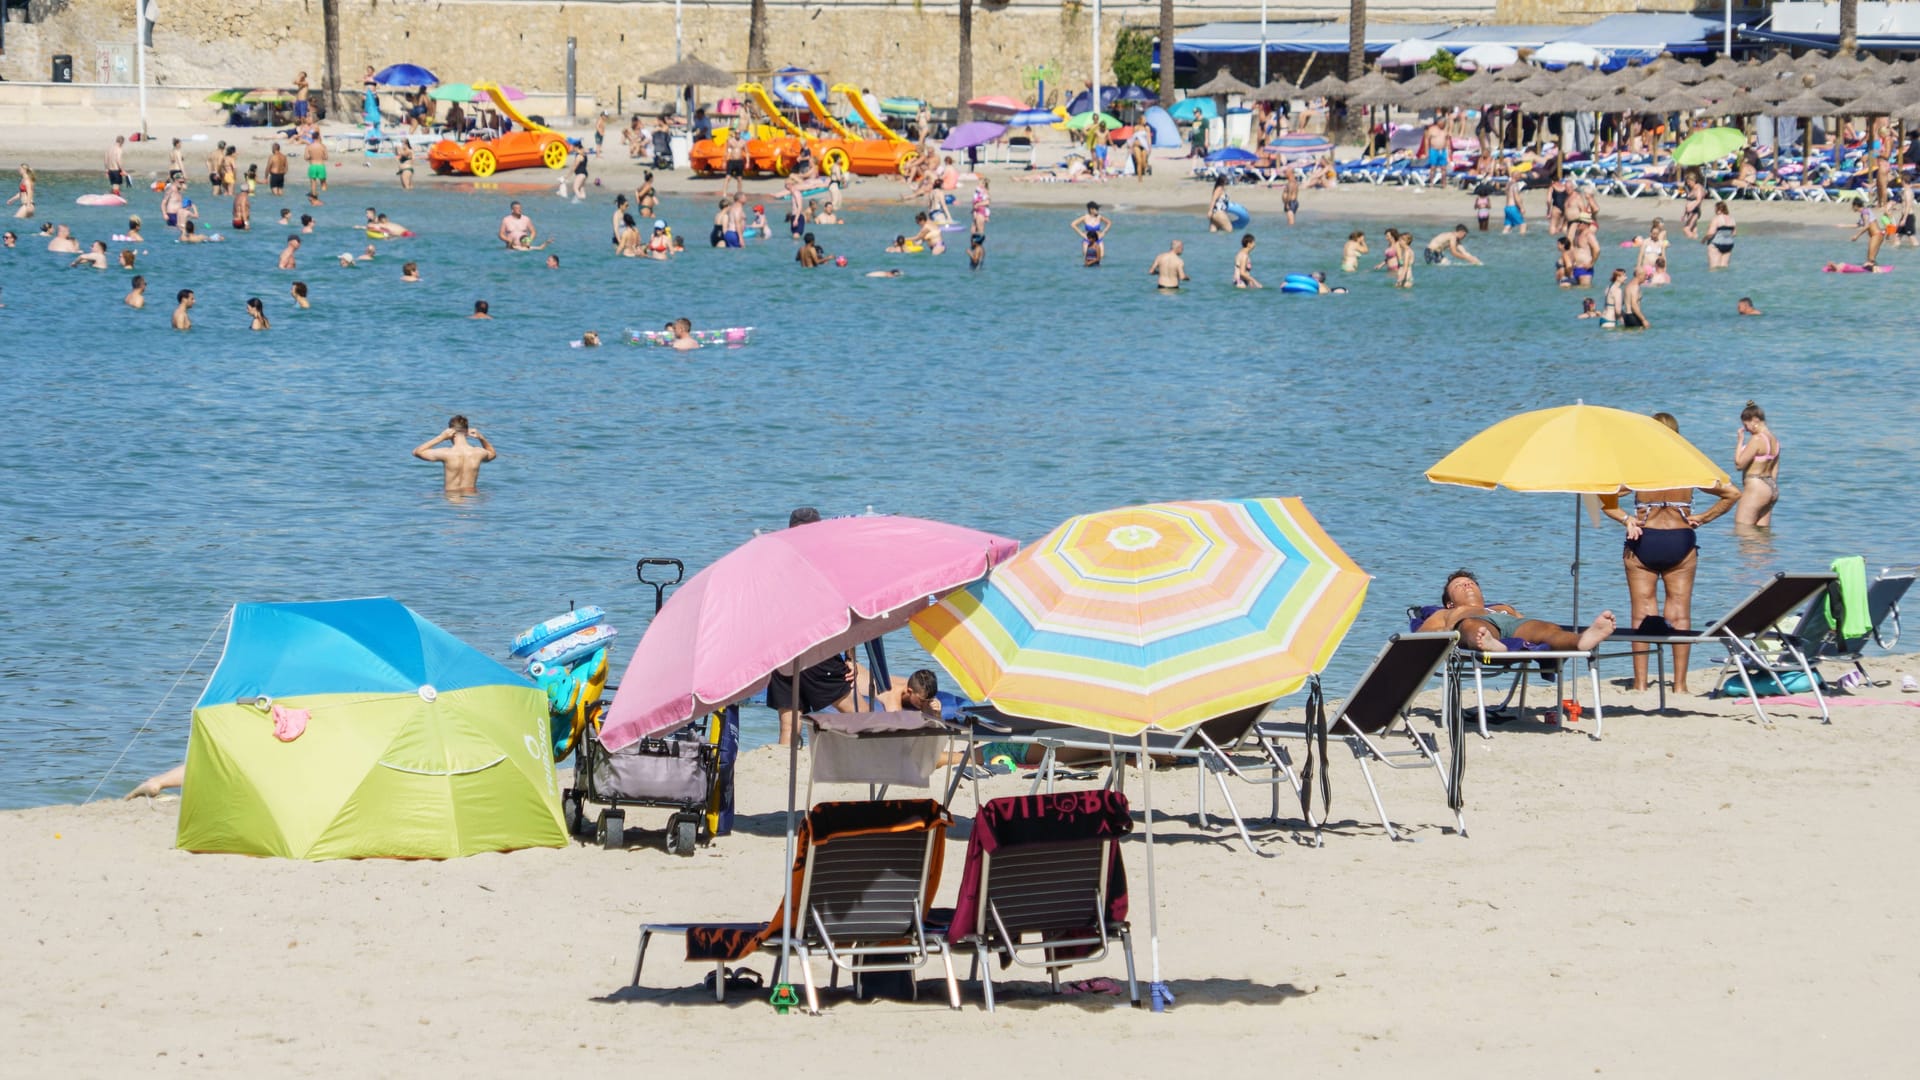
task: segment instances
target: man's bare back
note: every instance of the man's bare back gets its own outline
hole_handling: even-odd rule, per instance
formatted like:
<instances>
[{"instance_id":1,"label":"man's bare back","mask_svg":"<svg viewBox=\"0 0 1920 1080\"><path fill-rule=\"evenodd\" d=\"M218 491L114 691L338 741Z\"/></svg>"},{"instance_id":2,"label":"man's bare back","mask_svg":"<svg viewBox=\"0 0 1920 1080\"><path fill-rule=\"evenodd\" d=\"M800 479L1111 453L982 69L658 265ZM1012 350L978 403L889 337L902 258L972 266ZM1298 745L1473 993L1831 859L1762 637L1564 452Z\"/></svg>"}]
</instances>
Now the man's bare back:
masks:
<instances>
[{"instance_id":1,"label":"man's bare back","mask_svg":"<svg viewBox=\"0 0 1920 1080\"><path fill-rule=\"evenodd\" d=\"M467 425L464 417L456 416L441 433L415 449L412 455L422 460L438 462L443 465L443 490L449 493L466 493L476 491L480 465L496 458L498 454L483 434ZM469 443L468 439L478 440L478 446Z\"/></svg>"}]
</instances>

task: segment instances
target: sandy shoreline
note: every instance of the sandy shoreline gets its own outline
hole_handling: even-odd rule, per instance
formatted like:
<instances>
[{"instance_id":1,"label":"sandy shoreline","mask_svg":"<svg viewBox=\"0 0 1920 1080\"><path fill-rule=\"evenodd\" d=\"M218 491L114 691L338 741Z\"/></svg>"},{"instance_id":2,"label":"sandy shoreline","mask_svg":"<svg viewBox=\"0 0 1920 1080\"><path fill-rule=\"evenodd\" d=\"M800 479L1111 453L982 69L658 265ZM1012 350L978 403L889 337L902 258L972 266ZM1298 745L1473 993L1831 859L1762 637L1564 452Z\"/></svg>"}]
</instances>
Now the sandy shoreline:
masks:
<instances>
[{"instance_id":1,"label":"sandy shoreline","mask_svg":"<svg viewBox=\"0 0 1920 1080\"><path fill-rule=\"evenodd\" d=\"M1144 183L1127 178L1100 183L1029 182L1022 166L984 165L980 173L990 178L995 205L1074 208L1092 199L1110 210L1203 211L1211 187L1190 175L1195 162L1164 151L1155 153L1155 170ZM1427 223L1472 220L1471 196L1456 189L1428 190L1391 185L1344 184L1336 189L1304 192L1303 211L1312 217L1394 219ZM64 126L58 129L0 124L0 144L40 171L101 173L104 151L121 129L110 126ZM126 163L135 176L149 181L163 177L171 138L205 137L184 146L190 180L215 141L238 137L242 162L263 161L274 137L263 130L185 123L169 129L155 123L153 142L127 144ZM1741 200L1732 205L1743 229L1755 225L1770 228L1853 226L1857 214L1846 205ZM417 187L424 190L551 191L554 181L545 169L503 172L488 181L432 175L421 161ZM607 154L591 159L591 173L602 182L597 194L606 199L637 187L645 166L626 157L610 134ZM1654 217L1678 218L1680 206L1676 201L1604 195L1601 214L1621 227L1638 229ZM390 158L369 162L358 155L334 154L330 182L345 186L397 187ZM666 195L700 195L719 190L720 179L667 170L655 174L656 188ZM1232 196L1256 215L1281 211L1280 189L1238 184ZM900 197L901 186L887 179L858 179L847 194L849 199L882 202ZM1527 206L1539 232L1545 216L1544 193L1534 193ZM749 181L748 189L771 199L778 194L778 180ZM1043 143L1042 160L1048 147L1064 152L1065 142Z\"/></svg>"},{"instance_id":2,"label":"sandy shoreline","mask_svg":"<svg viewBox=\"0 0 1920 1080\"><path fill-rule=\"evenodd\" d=\"M1388 807L1419 843L1385 840L1353 762L1336 747L1334 828L1318 851L1291 830L1252 820L1267 856L1250 856L1227 831L1197 826L1191 769L1157 775L1162 957L1179 1005L1163 1017L1117 1009L1103 996L1052 999L1030 980L997 1013L946 1011L932 981L918 1002L835 1003L825 1018L776 1017L758 1000L711 1004L671 942L649 958L643 990L625 989L642 918L764 918L776 902L785 757L769 748L742 760L741 831L688 860L666 856L654 831L637 851L540 850L451 861L296 863L172 851L177 800L0 812L0 850L9 872L0 945L0 1028L11 1074L101 1076L182 1065L293 1076L507 1071L532 1066L683 1066L733 1076L778 1054L787 1073L848 1075L850 1066L1058 1071L1063 1050L1083 1069L1176 1075L1201 1052L1218 1075L1269 1075L1277 1063L1363 1075L1783 1075L1800 1071L1895 1073L1920 970L1919 869L1903 853L1920 795L1901 763L1920 748L1919 697L1897 691L1913 655L1869 664L1892 688L1865 688L1823 728L1808 709L1782 706L1769 729L1736 703L1689 697L1671 715L1653 715L1651 698L1610 686L1605 741L1524 723L1469 742L1468 838L1457 837L1433 777L1412 771L1382 778ZM974 800L963 791L941 899L952 897ZM1145 878L1137 837L1127 848L1136 930L1145 939ZM1235 787L1242 809L1264 816L1265 792ZM658 830L665 814L640 810L629 823ZM1078 973L1120 976L1117 958ZM1000 779L984 795L1016 793L1024 784Z\"/></svg>"}]
</instances>

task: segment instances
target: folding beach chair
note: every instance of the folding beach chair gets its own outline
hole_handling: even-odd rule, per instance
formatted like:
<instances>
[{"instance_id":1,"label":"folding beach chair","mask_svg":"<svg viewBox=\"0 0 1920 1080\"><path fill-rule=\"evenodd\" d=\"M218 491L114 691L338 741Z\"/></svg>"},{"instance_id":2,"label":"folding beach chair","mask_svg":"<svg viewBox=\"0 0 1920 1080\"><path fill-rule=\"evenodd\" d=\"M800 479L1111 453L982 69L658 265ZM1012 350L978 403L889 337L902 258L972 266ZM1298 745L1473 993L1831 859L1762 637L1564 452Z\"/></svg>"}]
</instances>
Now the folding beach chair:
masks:
<instances>
[{"instance_id":1,"label":"folding beach chair","mask_svg":"<svg viewBox=\"0 0 1920 1080\"><path fill-rule=\"evenodd\" d=\"M949 914L946 945L974 954L969 978L979 978L986 1010L995 1010L992 967L1017 965L1046 972L1057 994L1061 969L1104 959L1116 938L1125 959L1129 999L1136 1008L1140 1003L1127 915L1127 887L1118 841L1133 829L1126 796L1111 790L996 798L983 805L975 818L955 908Z\"/></svg>"},{"instance_id":2,"label":"folding beach chair","mask_svg":"<svg viewBox=\"0 0 1920 1080\"><path fill-rule=\"evenodd\" d=\"M1780 573L1774 576L1702 630L1678 631L1651 617L1640 629L1616 631L1608 644L1697 645L1717 643L1726 648L1726 664L1735 669L1760 722L1771 723L1754 690L1753 675L1762 674L1776 677L1787 672L1802 672L1819 707L1824 723L1831 723L1830 712L1809 659L1792 636L1777 628L1781 622L1823 595L1838 578L1834 573ZM1665 709L1664 652L1656 648L1660 676L1659 705Z\"/></svg>"},{"instance_id":3,"label":"folding beach chair","mask_svg":"<svg viewBox=\"0 0 1920 1080\"><path fill-rule=\"evenodd\" d=\"M1435 769L1461 835L1467 835L1460 789L1461 760L1457 751L1463 733L1452 684L1443 688L1441 722L1454 752L1445 764L1435 735L1414 730L1408 720L1414 697L1448 664L1459 637L1451 631L1396 634L1381 648L1328 725L1328 736L1344 740L1357 760L1389 839L1402 839L1388 817L1369 763L1375 760L1393 769ZM1255 734L1265 746L1286 739L1312 735L1302 724L1266 722L1256 726ZM1404 738L1412 745L1396 749L1384 745L1387 738Z\"/></svg>"},{"instance_id":4,"label":"folding beach chair","mask_svg":"<svg viewBox=\"0 0 1920 1080\"><path fill-rule=\"evenodd\" d=\"M1813 665L1829 660L1851 663L1864 679L1865 673L1861 663L1865 648L1871 643L1889 651L1897 644L1900 632L1898 604L1914 583L1915 571L1883 569L1878 577L1868 583L1866 597L1868 632L1858 637L1844 638L1832 619L1827 595L1809 604L1798 623L1788 635Z\"/></svg>"},{"instance_id":5,"label":"folding beach chair","mask_svg":"<svg viewBox=\"0 0 1920 1080\"><path fill-rule=\"evenodd\" d=\"M810 963L817 952L830 961L833 986L842 968L851 973L857 993L866 972L917 971L935 954L944 962L950 1007L959 1008L959 996L950 954L940 936L927 930L923 915L939 884L948 817L932 799L821 803L809 811L800 828L793 877L794 946L810 1013L819 1013L818 995ZM686 938L686 960L713 963L715 1000L724 1001L729 965L759 952L781 953L783 910L777 907L772 919L763 923L643 923L632 984L637 987L649 942L654 934L677 934Z\"/></svg>"},{"instance_id":6,"label":"folding beach chair","mask_svg":"<svg viewBox=\"0 0 1920 1080\"><path fill-rule=\"evenodd\" d=\"M1545 680L1551 679L1558 692L1553 700L1557 704L1565 691L1566 664L1571 661L1586 661L1593 701L1594 734L1597 739L1603 732L1604 717L1600 681L1594 664L1600 655L1571 650L1557 651L1514 639L1503 639L1504 651L1492 652L1457 646L1448 667L1448 677L1464 682L1470 676L1475 691L1478 732L1483 739L1490 738L1488 714L1503 712L1512 704L1518 717L1524 714L1530 677L1537 673ZM1410 632L1417 633L1428 617L1440 610L1439 605L1412 605L1407 608ZM1490 708L1487 704L1487 678L1513 677L1501 701Z\"/></svg>"}]
</instances>

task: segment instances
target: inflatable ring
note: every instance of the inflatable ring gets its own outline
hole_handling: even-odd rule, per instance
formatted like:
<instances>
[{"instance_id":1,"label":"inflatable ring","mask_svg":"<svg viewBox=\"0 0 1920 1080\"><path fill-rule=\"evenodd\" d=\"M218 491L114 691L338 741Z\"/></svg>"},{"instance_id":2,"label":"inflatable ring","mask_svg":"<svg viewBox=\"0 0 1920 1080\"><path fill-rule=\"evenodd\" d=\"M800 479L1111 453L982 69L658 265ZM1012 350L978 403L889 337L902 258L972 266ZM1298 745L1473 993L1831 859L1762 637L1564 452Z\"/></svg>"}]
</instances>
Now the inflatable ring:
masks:
<instances>
[{"instance_id":1,"label":"inflatable ring","mask_svg":"<svg viewBox=\"0 0 1920 1080\"><path fill-rule=\"evenodd\" d=\"M822 157L822 165L830 172L835 170L846 171L850 169L850 156L844 148L834 147L827 150Z\"/></svg>"},{"instance_id":2,"label":"inflatable ring","mask_svg":"<svg viewBox=\"0 0 1920 1080\"><path fill-rule=\"evenodd\" d=\"M472 176L484 178L493 175L497 168L497 161L492 151L484 147L472 149L469 155L469 166Z\"/></svg>"},{"instance_id":3,"label":"inflatable ring","mask_svg":"<svg viewBox=\"0 0 1920 1080\"><path fill-rule=\"evenodd\" d=\"M542 149L542 160L549 169L559 169L564 167L569 156L567 146L563 141L548 141Z\"/></svg>"},{"instance_id":4,"label":"inflatable ring","mask_svg":"<svg viewBox=\"0 0 1920 1080\"><path fill-rule=\"evenodd\" d=\"M902 155L898 161L897 170L903 176L907 174L911 165L920 156L918 150L909 150Z\"/></svg>"}]
</instances>

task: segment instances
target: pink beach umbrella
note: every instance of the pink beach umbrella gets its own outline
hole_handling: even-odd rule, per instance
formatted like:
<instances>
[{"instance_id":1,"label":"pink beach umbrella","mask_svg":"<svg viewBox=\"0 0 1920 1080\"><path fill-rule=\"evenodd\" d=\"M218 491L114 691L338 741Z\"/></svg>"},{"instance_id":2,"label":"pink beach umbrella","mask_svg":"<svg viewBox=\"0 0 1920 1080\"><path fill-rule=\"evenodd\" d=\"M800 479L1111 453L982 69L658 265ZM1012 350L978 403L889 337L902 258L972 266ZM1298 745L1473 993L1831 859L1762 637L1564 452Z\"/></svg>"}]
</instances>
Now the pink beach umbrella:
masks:
<instances>
[{"instance_id":1,"label":"pink beach umbrella","mask_svg":"<svg viewBox=\"0 0 1920 1080\"><path fill-rule=\"evenodd\" d=\"M968 102L969 106L977 110L994 112L1017 113L1030 107L1015 97L1003 96L985 96L972 99Z\"/></svg>"},{"instance_id":2,"label":"pink beach umbrella","mask_svg":"<svg viewBox=\"0 0 1920 1080\"><path fill-rule=\"evenodd\" d=\"M691 578L664 606L637 646L599 734L608 750L616 750L757 694L776 673L784 677L907 624L910 617L930 602L975 581L1017 550L1018 542L980 531L909 517L869 516L826 520L755 537Z\"/></svg>"}]
</instances>

